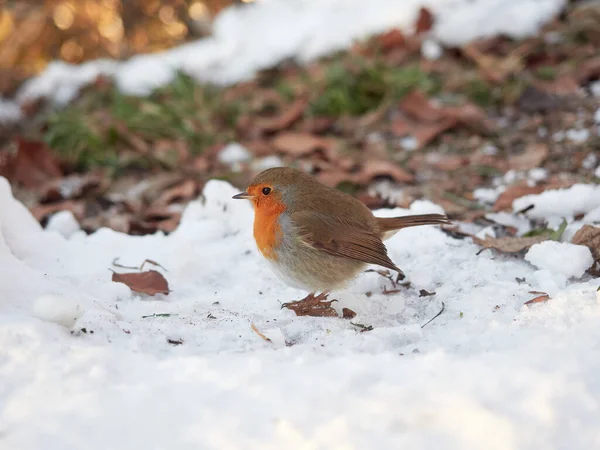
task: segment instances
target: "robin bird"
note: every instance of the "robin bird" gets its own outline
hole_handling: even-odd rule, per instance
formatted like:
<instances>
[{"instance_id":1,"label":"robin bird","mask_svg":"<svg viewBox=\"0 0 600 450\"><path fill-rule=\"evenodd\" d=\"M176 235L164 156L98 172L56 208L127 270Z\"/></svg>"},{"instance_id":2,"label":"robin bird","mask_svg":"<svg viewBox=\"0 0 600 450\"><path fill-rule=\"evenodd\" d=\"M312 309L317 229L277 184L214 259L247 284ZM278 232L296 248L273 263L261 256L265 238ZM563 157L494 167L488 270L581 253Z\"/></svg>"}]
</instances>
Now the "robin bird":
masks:
<instances>
[{"instance_id":1,"label":"robin bird","mask_svg":"<svg viewBox=\"0 0 600 450\"><path fill-rule=\"evenodd\" d=\"M246 191L232 197L236 199L248 199L253 203L255 213L253 234L259 251L269 262L277 274L290 285L309 292L304 301L325 300L330 291L342 288L369 264L378 265L402 273L389 257L383 241L403 228L424 225L446 224L450 222L445 215L429 214L387 218L375 217L365 204L353 197L336 189L325 186L309 175L297 169L278 167L265 170L258 174ZM322 293L316 298L316 292Z\"/></svg>"}]
</instances>

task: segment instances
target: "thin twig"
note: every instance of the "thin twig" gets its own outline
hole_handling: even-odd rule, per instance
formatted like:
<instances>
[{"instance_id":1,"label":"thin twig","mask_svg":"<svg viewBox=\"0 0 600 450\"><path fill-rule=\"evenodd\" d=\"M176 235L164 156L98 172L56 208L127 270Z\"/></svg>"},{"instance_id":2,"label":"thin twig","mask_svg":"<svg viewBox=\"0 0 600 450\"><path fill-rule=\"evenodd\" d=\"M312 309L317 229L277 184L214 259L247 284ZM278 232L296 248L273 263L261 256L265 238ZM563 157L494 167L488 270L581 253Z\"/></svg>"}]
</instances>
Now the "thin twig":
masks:
<instances>
[{"instance_id":1,"label":"thin twig","mask_svg":"<svg viewBox=\"0 0 600 450\"><path fill-rule=\"evenodd\" d=\"M441 315L444 311L445 309L445 305L443 301L442 303L442 307L440 311L433 317L431 319L421 326L421 328L423 328L430 323L435 319Z\"/></svg>"},{"instance_id":2,"label":"thin twig","mask_svg":"<svg viewBox=\"0 0 600 450\"><path fill-rule=\"evenodd\" d=\"M260 332L256 326L252 323L251 325L251 329L260 337L264 340L270 343L272 343L272 340L265 335L261 332Z\"/></svg>"},{"instance_id":3,"label":"thin twig","mask_svg":"<svg viewBox=\"0 0 600 450\"><path fill-rule=\"evenodd\" d=\"M117 257L113 259L112 264L114 266L120 268L132 270L137 270L142 271L146 263L162 268L165 272L168 272L168 270L160 264L153 260L149 259L144 260L140 266L126 266L118 263L119 258L121 257Z\"/></svg>"}]
</instances>

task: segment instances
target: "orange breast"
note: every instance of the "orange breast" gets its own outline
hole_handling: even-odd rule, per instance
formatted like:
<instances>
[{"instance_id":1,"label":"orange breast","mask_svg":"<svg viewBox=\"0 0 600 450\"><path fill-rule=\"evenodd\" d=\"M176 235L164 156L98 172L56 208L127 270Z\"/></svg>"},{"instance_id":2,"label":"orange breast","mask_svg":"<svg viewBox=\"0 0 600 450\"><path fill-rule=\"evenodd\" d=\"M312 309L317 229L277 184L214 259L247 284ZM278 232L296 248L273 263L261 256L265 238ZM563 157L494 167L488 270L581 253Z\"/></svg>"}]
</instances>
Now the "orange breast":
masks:
<instances>
[{"instance_id":1,"label":"orange breast","mask_svg":"<svg viewBox=\"0 0 600 450\"><path fill-rule=\"evenodd\" d=\"M255 205L254 236L258 247L263 256L268 259L275 260L277 259L276 249L281 242L281 228L278 221L280 214L285 210L285 206L280 203L273 203L269 202L269 204L263 204Z\"/></svg>"}]
</instances>

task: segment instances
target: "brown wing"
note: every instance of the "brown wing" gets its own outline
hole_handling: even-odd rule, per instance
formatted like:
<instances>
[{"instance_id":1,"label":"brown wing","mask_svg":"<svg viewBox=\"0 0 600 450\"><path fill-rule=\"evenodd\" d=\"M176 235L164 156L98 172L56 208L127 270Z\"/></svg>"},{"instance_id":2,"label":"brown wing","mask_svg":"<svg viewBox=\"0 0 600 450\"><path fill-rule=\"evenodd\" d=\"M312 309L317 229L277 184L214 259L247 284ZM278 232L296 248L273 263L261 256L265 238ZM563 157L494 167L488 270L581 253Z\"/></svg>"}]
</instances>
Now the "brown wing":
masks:
<instances>
[{"instance_id":1,"label":"brown wing","mask_svg":"<svg viewBox=\"0 0 600 450\"><path fill-rule=\"evenodd\" d=\"M386 247L378 236L366 228L364 224L338 220L316 213L303 211L292 214L292 220L299 229L300 237L307 245L335 256L353 259L370 264L379 265L400 272L399 268L388 257Z\"/></svg>"}]
</instances>

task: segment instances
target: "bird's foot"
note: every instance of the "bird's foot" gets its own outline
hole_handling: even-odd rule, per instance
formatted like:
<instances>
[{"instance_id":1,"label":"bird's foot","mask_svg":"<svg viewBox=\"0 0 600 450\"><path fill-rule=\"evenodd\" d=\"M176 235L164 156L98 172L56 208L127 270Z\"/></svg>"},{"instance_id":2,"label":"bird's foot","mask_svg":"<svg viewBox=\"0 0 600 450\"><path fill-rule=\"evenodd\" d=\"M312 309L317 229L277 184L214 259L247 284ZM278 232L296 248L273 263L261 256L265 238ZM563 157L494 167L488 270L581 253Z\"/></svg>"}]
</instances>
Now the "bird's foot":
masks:
<instances>
[{"instance_id":1,"label":"bird's foot","mask_svg":"<svg viewBox=\"0 0 600 450\"><path fill-rule=\"evenodd\" d=\"M280 307L293 310L297 316L335 317L339 317L337 313L331 305L337 299L328 300L328 293L323 293L316 295L312 292L303 299L296 301L285 303Z\"/></svg>"}]
</instances>

